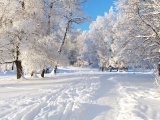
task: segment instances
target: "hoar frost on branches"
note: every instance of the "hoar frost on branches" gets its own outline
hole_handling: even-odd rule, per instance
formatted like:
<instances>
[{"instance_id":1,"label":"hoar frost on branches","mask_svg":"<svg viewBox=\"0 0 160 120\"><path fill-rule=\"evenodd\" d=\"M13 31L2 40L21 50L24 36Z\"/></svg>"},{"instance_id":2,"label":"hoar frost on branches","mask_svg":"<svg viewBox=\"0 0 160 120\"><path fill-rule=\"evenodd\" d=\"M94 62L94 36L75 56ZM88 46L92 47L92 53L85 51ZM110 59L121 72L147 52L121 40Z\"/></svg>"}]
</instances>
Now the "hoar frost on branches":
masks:
<instances>
[{"instance_id":1,"label":"hoar frost on branches","mask_svg":"<svg viewBox=\"0 0 160 120\"><path fill-rule=\"evenodd\" d=\"M115 14L112 9L108 13L103 16L99 16L96 21L92 22L90 26L90 30L86 32L85 45L86 45L84 53L85 59L93 66L108 67L110 66L118 68L125 68L129 66L145 68L153 68L154 64L157 66L157 63L160 62L160 21L159 23L160 15L160 4L159 0L118 0L115 4L117 11Z\"/></svg>"},{"instance_id":2,"label":"hoar frost on branches","mask_svg":"<svg viewBox=\"0 0 160 120\"><path fill-rule=\"evenodd\" d=\"M2 0L0 3L0 44L0 64L13 63L13 61L16 65L17 71L17 76L18 80L23 74L23 70L30 72L37 70L44 69L49 66L57 64L56 62L62 63L66 63L67 56L63 54L62 48L65 44L65 40L73 23L80 23L84 21L84 15L81 8L81 4L87 0L73 0L65 1L67 0L62 1L54 0L18 0L20 1L14 0ZM57 53L60 48L61 54ZM23 64L23 69L21 68Z\"/></svg>"},{"instance_id":3,"label":"hoar frost on branches","mask_svg":"<svg viewBox=\"0 0 160 120\"><path fill-rule=\"evenodd\" d=\"M149 67L153 67L153 64L157 64L158 63L160 59L160 55L159 51L160 47L160 41L159 43L160 37L158 36L160 36L159 32L160 28L159 18L160 4L157 0L145 0L141 1L137 0L119 0L116 4L118 10L118 14L116 23L114 27L115 35L113 47L115 48L115 57L119 56L118 57L120 61L124 61L127 65L139 67L143 67L147 68Z\"/></svg>"},{"instance_id":4,"label":"hoar frost on branches","mask_svg":"<svg viewBox=\"0 0 160 120\"><path fill-rule=\"evenodd\" d=\"M112 6L109 12L110 13L104 13L106 14L102 17L103 16L98 16L96 20L97 21L92 22L90 26L90 30L88 32L87 30L86 36L87 36L85 40L86 47L84 53L85 58L92 67L99 67L97 66L104 68L104 67L108 67L110 63L109 64L109 60L111 57L112 52L111 49L111 45L113 41L113 37L114 33L113 28L112 30L115 21L116 19L116 13L113 12L113 10Z\"/></svg>"}]
</instances>

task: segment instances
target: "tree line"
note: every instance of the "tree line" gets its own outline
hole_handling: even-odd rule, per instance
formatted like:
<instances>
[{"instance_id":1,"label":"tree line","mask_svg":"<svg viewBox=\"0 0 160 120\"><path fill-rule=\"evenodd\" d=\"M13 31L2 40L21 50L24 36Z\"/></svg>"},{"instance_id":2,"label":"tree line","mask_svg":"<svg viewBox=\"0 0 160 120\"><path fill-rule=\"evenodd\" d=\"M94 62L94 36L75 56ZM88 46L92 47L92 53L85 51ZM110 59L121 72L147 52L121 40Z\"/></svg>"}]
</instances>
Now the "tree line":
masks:
<instances>
[{"instance_id":1,"label":"tree line","mask_svg":"<svg viewBox=\"0 0 160 120\"><path fill-rule=\"evenodd\" d=\"M67 54L71 51L68 51L67 45L63 46L67 39L75 38L75 35L79 33L73 26L75 24L79 24L85 21L87 17L85 17L84 13L81 6L87 0L1 0L0 5L0 65L12 63L16 65L17 73L17 79L21 78L24 72L33 73L33 71L42 71L49 66L55 66L58 64L64 65L68 62L68 58ZM73 36L74 32L76 34Z\"/></svg>"},{"instance_id":2,"label":"tree line","mask_svg":"<svg viewBox=\"0 0 160 120\"><path fill-rule=\"evenodd\" d=\"M34 73L37 71L42 71L50 66L55 66L55 70L58 64L61 65L87 66L105 68L127 68L128 66L146 68L152 68L160 62L160 21L159 23L160 15L160 4L159 0L119 0L115 1L115 6L110 8L109 12L104 14L104 16L98 16L96 21L91 22L89 31L82 31L75 28L74 25L82 23L89 18L84 12L82 6L87 0L2 0L0 3L0 64L2 65L12 63L11 65L15 64L17 69L17 79L21 78L23 72L30 73Z\"/></svg>"},{"instance_id":3,"label":"tree line","mask_svg":"<svg viewBox=\"0 0 160 120\"><path fill-rule=\"evenodd\" d=\"M85 41L84 59L90 62L92 67L111 68L109 67L116 68L127 68L128 66L132 67L149 68L157 67L158 62L160 62L160 21L159 23L160 15L160 4L159 0L117 0L114 7L115 8L111 7L110 11L103 16L98 16L96 20L92 22L90 26L90 30L85 33Z\"/></svg>"}]
</instances>

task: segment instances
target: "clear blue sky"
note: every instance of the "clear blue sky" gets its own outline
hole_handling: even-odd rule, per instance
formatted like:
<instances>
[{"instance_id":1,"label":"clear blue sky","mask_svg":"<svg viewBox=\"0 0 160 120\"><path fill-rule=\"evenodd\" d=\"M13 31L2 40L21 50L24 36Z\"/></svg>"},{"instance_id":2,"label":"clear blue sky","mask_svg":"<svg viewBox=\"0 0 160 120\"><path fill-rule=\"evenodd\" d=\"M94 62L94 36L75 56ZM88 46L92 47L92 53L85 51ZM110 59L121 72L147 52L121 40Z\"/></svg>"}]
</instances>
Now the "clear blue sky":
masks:
<instances>
[{"instance_id":1,"label":"clear blue sky","mask_svg":"<svg viewBox=\"0 0 160 120\"><path fill-rule=\"evenodd\" d=\"M88 0L88 2L83 5L84 11L85 11L87 15L91 17L91 21L95 21L97 17L98 16L103 16L104 14L104 13L109 11L110 7L114 5L114 1L116 0ZM77 28L80 28L82 30L89 30L89 27L90 23L88 22L84 22L86 23L77 26Z\"/></svg>"}]
</instances>

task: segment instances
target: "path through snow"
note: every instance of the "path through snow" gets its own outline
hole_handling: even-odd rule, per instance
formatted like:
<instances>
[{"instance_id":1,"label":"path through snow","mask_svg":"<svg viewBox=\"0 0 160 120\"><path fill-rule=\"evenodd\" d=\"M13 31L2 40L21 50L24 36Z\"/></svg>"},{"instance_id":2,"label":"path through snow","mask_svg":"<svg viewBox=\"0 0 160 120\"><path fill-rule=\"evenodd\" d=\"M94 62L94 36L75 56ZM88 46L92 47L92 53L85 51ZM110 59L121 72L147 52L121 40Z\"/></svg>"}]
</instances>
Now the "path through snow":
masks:
<instances>
[{"instance_id":1,"label":"path through snow","mask_svg":"<svg viewBox=\"0 0 160 120\"><path fill-rule=\"evenodd\" d=\"M37 79L29 78L26 80L9 80L11 76L5 77L6 78L1 77L0 90L0 120L160 120L160 105L160 94L158 94L156 87L154 84L154 79L151 74L147 73L109 73L87 72L85 73L81 72L79 73L60 74L56 76L50 74L44 79Z\"/></svg>"}]
</instances>

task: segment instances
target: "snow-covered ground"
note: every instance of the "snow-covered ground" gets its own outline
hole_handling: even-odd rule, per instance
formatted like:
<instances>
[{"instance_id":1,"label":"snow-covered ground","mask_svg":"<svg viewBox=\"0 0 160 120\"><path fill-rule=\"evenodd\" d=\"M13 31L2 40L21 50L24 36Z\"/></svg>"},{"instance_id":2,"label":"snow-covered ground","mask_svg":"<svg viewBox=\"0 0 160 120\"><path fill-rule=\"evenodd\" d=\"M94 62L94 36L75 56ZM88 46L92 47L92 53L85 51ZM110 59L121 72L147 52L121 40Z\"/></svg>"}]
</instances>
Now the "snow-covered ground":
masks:
<instances>
[{"instance_id":1,"label":"snow-covered ground","mask_svg":"<svg viewBox=\"0 0 160 120\"><path fill-rule=\"evenodd\" d=\"M14 74L7 75L0 75L0 120L160 120L160 95L156 86L154 83L154 78L150 72L136 72L138 73L130 72L126 73L122 72L111 72L113 73L105 72L99 72L95 70L84 69L76 70L70 69L70 72L66 73L59 73L55 76L54 74L46 74L46 78L34 78L26 77L26 80L16 80Z\"/></svg>"}]
</instances>

